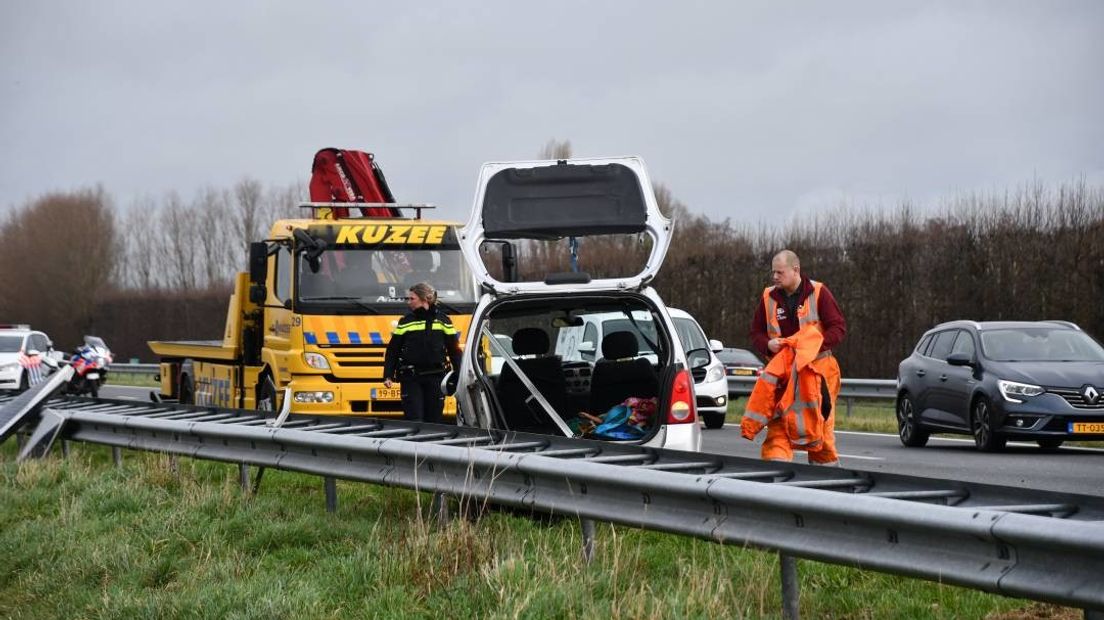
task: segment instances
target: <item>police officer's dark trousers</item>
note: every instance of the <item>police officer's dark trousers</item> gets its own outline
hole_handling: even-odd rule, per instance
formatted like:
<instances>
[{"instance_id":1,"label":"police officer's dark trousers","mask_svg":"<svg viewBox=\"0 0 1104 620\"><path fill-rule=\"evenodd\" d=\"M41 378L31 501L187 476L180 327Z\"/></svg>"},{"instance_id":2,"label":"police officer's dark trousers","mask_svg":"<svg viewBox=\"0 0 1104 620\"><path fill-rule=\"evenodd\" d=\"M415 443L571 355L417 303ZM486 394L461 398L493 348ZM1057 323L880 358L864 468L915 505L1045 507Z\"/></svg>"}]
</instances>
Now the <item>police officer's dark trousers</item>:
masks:
<instances>
[{"instance_id":1,"label":"police officer's dark trousers","mask_svg":"<svg viewBox=\"0 0 1104 620\"><path fill-rule=\"evenodd\" d=\"M405 419L413 421L436 423L442 422L444 399L440 386L443 374L434 374L416 375L400 378L401 398Z\"/></svg>"}]
</instances>

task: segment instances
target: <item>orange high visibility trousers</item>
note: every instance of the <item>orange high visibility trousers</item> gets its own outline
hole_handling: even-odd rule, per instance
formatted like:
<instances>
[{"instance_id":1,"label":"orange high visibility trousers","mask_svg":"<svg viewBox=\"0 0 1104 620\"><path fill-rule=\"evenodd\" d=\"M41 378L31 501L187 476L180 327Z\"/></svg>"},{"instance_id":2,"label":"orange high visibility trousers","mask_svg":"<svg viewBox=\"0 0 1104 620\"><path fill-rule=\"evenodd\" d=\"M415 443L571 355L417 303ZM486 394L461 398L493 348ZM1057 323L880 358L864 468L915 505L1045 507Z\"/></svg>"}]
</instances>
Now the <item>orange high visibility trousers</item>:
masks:
<instances>
[{"instance_id":1,"label":"orange high visibility trousers","mask_svg":"<svg viewBox=\"0 0 1104 620\"><path fill-rule=\"evenodd\" d=\"M838 455L835 448L834 425L837 399L841 384L841 370L834 355L812 361L812 365L826 382L831 405L830 413L824 424L822 442L819 448L807 451L809 464L826 465L838 465ZM793 461L793 451L786 431L784 419L775 417L768 422L766 437L761 447L761 456L762 460L785 461Z\"/></svg>"}]
</instances>

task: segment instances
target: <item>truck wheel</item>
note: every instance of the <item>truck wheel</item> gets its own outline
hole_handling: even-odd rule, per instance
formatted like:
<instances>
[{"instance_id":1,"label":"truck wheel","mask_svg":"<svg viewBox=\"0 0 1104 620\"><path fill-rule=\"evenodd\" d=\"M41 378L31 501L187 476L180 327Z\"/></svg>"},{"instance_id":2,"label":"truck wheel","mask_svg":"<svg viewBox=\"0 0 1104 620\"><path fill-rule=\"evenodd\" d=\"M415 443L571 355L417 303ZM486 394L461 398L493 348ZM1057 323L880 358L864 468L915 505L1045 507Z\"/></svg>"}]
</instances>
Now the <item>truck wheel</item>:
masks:
<instances>
[{"instance_id":1,"label":"truck wheel","mask_svg":"<svg viewBox=\"0 0 1104 620\"><path fill-rule=\"evenodd\" d=\"M179 391L178 402L181 404L194 404L194 391L190 377L187 375L181 375L179 386Z\"/></svg>"},{"instance_id":2,"label":"truck wheel","mask_svg":"<svg viewBox=\"0 0 1104 620\"><path fill-rule=\"evenodd\" d=\"M277 391L274 383L270 376L265 376L257 389L256 402L255 409L263 411L277 411Z\"/></svg>"}]
</instances>

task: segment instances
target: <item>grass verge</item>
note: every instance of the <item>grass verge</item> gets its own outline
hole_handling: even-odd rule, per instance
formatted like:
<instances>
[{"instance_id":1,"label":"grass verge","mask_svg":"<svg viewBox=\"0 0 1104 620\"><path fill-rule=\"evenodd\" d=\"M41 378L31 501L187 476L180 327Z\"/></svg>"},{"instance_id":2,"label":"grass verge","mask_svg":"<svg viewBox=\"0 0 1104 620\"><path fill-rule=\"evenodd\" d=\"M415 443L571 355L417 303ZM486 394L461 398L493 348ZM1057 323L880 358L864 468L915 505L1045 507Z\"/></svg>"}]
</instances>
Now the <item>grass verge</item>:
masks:
<instances>
[{"instance_id":1,"label":"grass verge","mask_svg":"<svg viewBox=\"0 0 1104 620\"><path fill-rule=\"evenodd\" d=\"M175 467L165 455L127 452L123 469L112 468L109 448L75 444L70 457L15 464L14 441L0 447L0 608L11 618L227 617L234 618L418 618L425 617L554 618L769 618L781 616L776 555L671 535L607 525L598 526L596 559L590 566L581 563L578 525L572 520L545 522L493 511L474 523L461 519L439 528L428 519L429 498L424 494L357 483L339 483L338 513L325 513L321 478L269 470L260 495L244 497L237 488L236 466L181 459ZM1010 617L1039 608L1029 603L945 585L805 561L800 562L801 606L806 617L857 618L959 618Z\"/></svg>"}]
</instances>

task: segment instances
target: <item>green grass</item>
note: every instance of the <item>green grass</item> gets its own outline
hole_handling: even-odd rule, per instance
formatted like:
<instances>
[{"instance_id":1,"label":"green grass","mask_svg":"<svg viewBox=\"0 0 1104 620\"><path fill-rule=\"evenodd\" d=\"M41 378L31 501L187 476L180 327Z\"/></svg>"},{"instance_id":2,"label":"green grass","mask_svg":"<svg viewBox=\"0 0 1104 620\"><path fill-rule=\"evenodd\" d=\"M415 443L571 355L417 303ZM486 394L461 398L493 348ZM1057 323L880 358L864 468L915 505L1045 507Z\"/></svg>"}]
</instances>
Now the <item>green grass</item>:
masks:
<instances>
[{"instance_id":1,"label":"green grass","mask_svg":"<svg viewBox=\"0 0 1104 620\"><path fill-rule=\"evenodd\" d=\"M894 406L891 401L869 400L854 400L849 414L844 401L839 402L835 429L840 430L897 434L897 430L894 410ZM726 417L726 423L739 424L746 404L746 396L730 401Z\"/></svg>"},{"instance_id":2,"label":"green grass","mask_svg":"<svg viewBox=\"0 0 1104 620\"><path fill-rule=\"evenodd\" d=\"M236 466L181 458L175 470L163 455L127 452L123 469L113 468L108 447L74 444L71 456L16 465L14 441L0 447L0 607L7 618L423 618L438 617L539 618L771 618L780 616L777 555L676 536L599 524L595 562L581 563L578 525L569 519L548 523L494 511L475 522L458 519L440 528L427 518L429 498L424 494L357 483L338 482L339 508L336 514L326 514L320 478L269 470L260 494L251 498L238 492ZM802 560L799 567L804 618L983 618L1032 607L1029 603L950 586Z\"/></svg>"},{"instance_id":3,"label":"green grass","mask_svg":"<svg viewBox=\"0 0 1104 620\"><path fill-rule=\"evenodd\" d=\"M143 387L159 387L160 383L153 380L153 375L137 373L114 372L109 370L107 377L107 384L112 385L117 385Z\"/></svg>"}]
</instances>

